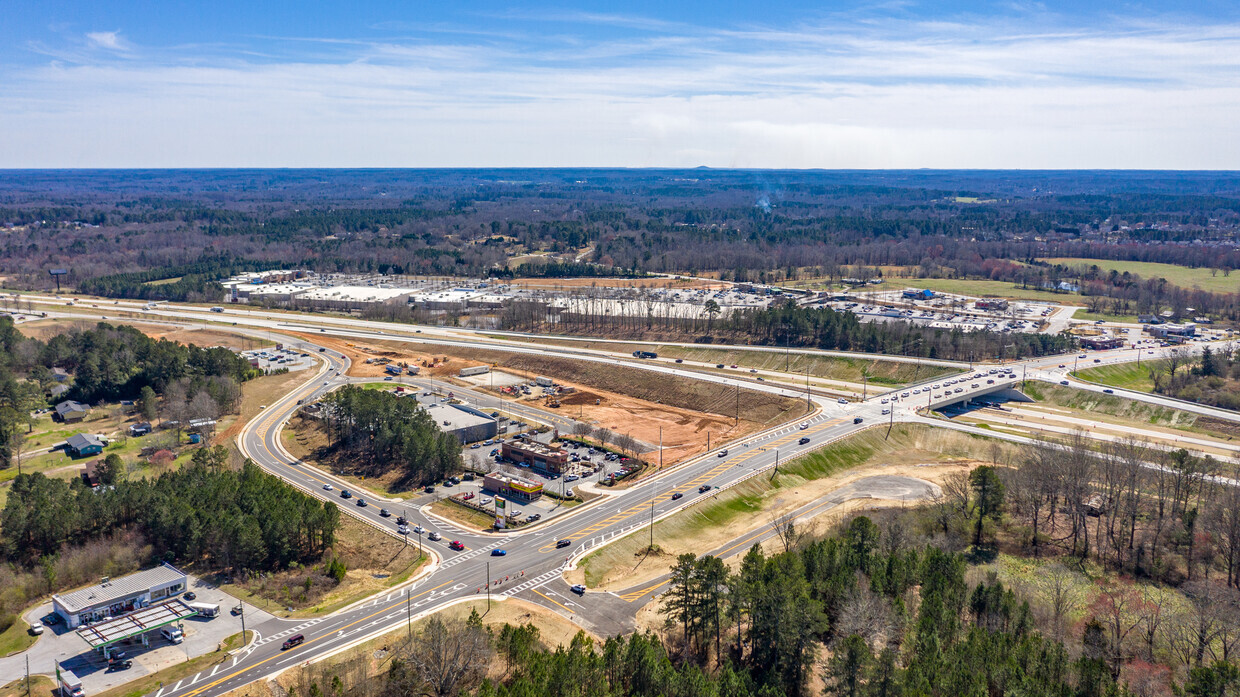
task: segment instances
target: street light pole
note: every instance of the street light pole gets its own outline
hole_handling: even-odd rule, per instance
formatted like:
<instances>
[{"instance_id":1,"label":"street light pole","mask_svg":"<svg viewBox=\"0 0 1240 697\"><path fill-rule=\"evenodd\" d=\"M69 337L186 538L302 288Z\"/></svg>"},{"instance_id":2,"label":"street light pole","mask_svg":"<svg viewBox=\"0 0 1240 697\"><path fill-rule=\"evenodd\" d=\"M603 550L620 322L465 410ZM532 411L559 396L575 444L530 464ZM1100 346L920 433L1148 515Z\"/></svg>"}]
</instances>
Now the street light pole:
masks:
<instances>
[{"instance_id":1,"label":"street light pole","mask_svg":"<svg viewBox=\"0 0 1240 697\"><path fill-rule=\"evenodd\" d=\"M486 562L487 578L487 589L488 611L491 607L491 579L489 569L489 562L490 561Z\"/></svg>"}]
</instances>

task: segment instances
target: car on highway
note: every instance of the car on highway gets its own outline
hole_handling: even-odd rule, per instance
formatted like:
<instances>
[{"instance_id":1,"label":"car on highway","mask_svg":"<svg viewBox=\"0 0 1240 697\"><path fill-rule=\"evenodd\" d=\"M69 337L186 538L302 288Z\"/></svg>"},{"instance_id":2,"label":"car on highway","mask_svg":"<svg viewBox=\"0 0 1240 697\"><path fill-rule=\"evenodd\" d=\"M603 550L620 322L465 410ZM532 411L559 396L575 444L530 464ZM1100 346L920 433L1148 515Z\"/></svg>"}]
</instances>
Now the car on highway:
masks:
<instances>
[{"instance_id":1,"label":"car on highway","mask_svg":"<svg viewBox=\"0 0 1240 697\"><path fill-rule=\"evenodd\" d=\"M728 454L728 450L724 450L720 451L717 456L718 457L723 458L721 457L726 457Z\"/></svg>"},{"instance_id":2,"label":"car on highway","mask_svg":"<svg viewBox=\"0 0 1240 697\"><path fill-rule=\"evenodd\" d=\"M341 498L348 499L352 497L352 494L346 489L342 490L341 489L340 496Z\"/></svg>"},{"instance_id":3,"label":"car on highway","mask_svg":"<svg viewBox=\"0 0 1240 697\"><path fill-rule=\"evenodd\" d=\"M808 422L804 422L800 424L799 429L801 430L805 430L809 428L809 424Z\"/></svg>"},{"instance_id":4,"label":"car on highway","mask_svg":"<svg viewBox=\"0 0 1240 697\"><path fill-rule=\"evenodd\" d=\"M406 535L410 534L410 530L408 526L403 524L401 524L396 527L398 533L402 535Z\"/></svg>"},{"instance_id":5,"label":"car on highway","mask_svg":"<svg viewBox=\"0 0 1240 697\"><path fill-rule=\"evenodd\" d=\"M329 491L333 490L333 486L329 483L325 483L323 486L323 490L328 491Z\"/></svg>"},{"instance_id":6,"label":"car on highway","mask_svg":"<svg viewBox=\"0 0 1240 697\"><path fill-rule=\"evenodd\" d=\"M910 393L908 392L903 392L900 396L906 398L910 396Z\"/></svg>"},{"instance_id":7,"label":"car on highway","mask_svg":"<svg viewBox=\"0 0 1240 697\"><path fill-rule=\"evenodd\" d=\"M491 550L491 556L506 556L507 551L501 548L498 548Z\"/></svg>"},{"instance_id":8,"label":"car on highway","mask_svg":"<svg viewBox=\"0 0 1240 697\"><path fill-rule=\"evenodd\" d=\"M436 488L432 485L427 485L424 489L425 493L434 493L435 489Z\"/></svg>"},{"instance_id":9,"label":"car on highway","mask_svg":"<svg viewBox=\"0 0 1240 697\"><path fill-rule=\"evenodd\" d=\"M704 493L709 491L713 488L712 485L706 484L700 486L698 490L699 493Z\"/></svg>"},{"instance_id":10,"label":"car on highway","mask_svg":"<svg viewBox=\"0 0 1240 697\"><path fill-rule=\"evenodd\" d=\"M1061 380L1059 384L1062 385L1066 386L1070 384L1068 380Z\"/></svg>"},{"instance_id":11,"label":"car on highway","mask_svg":"<svg viewBox=\"0 0 1240 697\"><path fill-rule=\"evenodd\" d=\"M858 416L854 418L853 423L856 424L860 424L864 421L863 417Z\"/></svg>"},{"instance_id":12,"label":"car on highway","mask_svg":"<svg viewBox=\"0 0 1240 697\"><path fill-rule=\"evenodd\" d=\"M556 546L557 549L567 547L571 545L571 540L566 539L562 539L557 541Z\"/></svg>"},{"instance_id":13,"label":"car on highway","mask_svg":"<svg viewBox=\"0 0 1240 697\"><path fill-rule=\"evenodd\" d=\"M810 442L810 438L808 437L801 437L798 442L802 445L806 444Z\"/></svg>"},{"instance_id":14,"label":"car on highway","mask_svg":"<svg viewBox=\"0 0 1240 697\"><path fill-rule=\"evenodd\" d=\"M463 551L466 547L458 540L454 540L449 543L449 548L455 551Z\"/></svg>"},{"instance_id":15,"label":"car on highway","mask_svg":"<svg viewBox=\"0 0 1240 697\"><path fill-rule=\"evenodd\" d=\"M882 415L886 415L890 414L890 409L886 408L885 408L883 409L882 410Z\"/></svg>"},{"instance_id":16,"label":"car on highway","mask_svg":"<svg viewBox=\"0 0 1240 697\"><path fill-rule=\"evenodd\" d=\"M881 400L881 404L887 404L889 400L886 398L882 398Z\"/></svg>"},{"instance_id":17,"label":"car on highway","mask_svg":"<svg viewBox=\"0 0 1240 697\"><path fill-rule=\"evenodd\" d=\"M384 381L391 381L394 379L390 376L386 376L385 378L384 376Z\"/></svg>"},{"instance_id":18,"label":"car on highway","mask_svg":"<svg viewBox=\"0 0 1240 697\"><path fill-rule=\"evenodd\" d=\"M365 499L360 497L356 500L356 505L359 507L365 507L368 505Z\"/></svg>"},{"instance_id":19,"label":"car on highway","mask_svg":"<svg viewBox=\"0 0 1240 697\"><path fill-rule=\"evenodd\" d=\"M1115 390L1107 388L1109 389L1104 389L1103 392L1107 394L1114 394L1114 391Z\"/></svg>"},{"instance_id":20,"label":"car on highway","mask_svg":"<svg viewBox=\"0 0 1240 697\"><path fill-rule=\"evenodd\" d=\"M583 595L586 591L586 586L581 584L576 584L570 587L571 592L575 593L579 595Z\"/></svg>"},{"instance_id":21,"label":"car on highway","mask_svg":"<svg viewBox=\"0 0 1240 697\"><path fill-rule=\"evenodd\" d=\"M683 363L683 359L678 359L675 359L675 363Z\"/></svg>"},{"instance_id":22,"label":"car on highway","mask_svg":"<svg viewBox=\"0 0 1240 697\"><path fill-rule=\"evenodd\" d=\"M303 643L305 639L304 635L298 634L284 641L280 650L287 650L295 647Z\"/></svg>"},{"instance_id":23,"label":"car on highway","mask_svg":"<svg viewBox=\"0 0 1240 697\"><path fill-rule=\"evenodd\" d=\"M677 493L673 493L670 499L674 501L679 499L683 497L683 493L679 492L675 492Z\"/></svg>"},{"instance_id":24,"label":"car on highway","mask_svg":"<svg viewBox=\"0 0 1240 697\"><path fill-rule=\"evenodd\" d=\"M381 508L378 514L382 517L390 517L391 515L390 511L389 510L385 508Z\"/></svg>"},{"instance_id":25,"label":"car on highway","mask_svg":"<svg viewBox=\"0 0 1240 697\"><path fill-rule=\"evenodd\" d=\"M431 531L428 536L429 541L439 541L443 537L436 531Z\"/></svg>"},{"instance_id":26,"label":"car on highway","mask_svg":"<svg viewBox=\"0 0 1240 697\"><path fill-rule=\"evenodd\" d=\"M418 525L413 528L413 532L416 534L422 534L426 531L419 525Z\"/></svg>"},{"instance_id":27,"label":"car on highway","mask_svg":"<svg viewBox=\"0 0 1240 697\"><path fill-rule=\"evenodd\" d=\"M846 405L849 403L847 399L843 398L838 398L837 402L842 405Z\"/></svg>"},{"instance_id":28,"label":"car on highway","mask_svg":"<svg viewBox=\"0 0 1240 697\"><path fill-rule=\"evenodd\" d=\"M725 367L724 364L720 363L722 364L717 364L716 367L717 368L721 369Z\"/></svg>"}]
</instances>

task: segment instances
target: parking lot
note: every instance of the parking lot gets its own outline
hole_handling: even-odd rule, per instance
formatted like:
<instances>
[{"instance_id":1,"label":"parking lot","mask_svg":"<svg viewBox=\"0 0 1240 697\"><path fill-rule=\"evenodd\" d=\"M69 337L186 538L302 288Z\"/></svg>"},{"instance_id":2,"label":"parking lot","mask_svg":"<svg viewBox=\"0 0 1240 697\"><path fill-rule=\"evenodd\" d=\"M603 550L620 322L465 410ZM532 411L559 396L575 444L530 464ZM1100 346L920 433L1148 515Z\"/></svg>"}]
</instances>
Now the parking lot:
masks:
<instances>
[{"instance_id":1,"label":"parking lot","mask_svg":"<svg viewBox=\"0 0 1240 697\"><path fill-rule=\"evenodd\" d=\"M188 590L196 595L193 602L220 605L220 614L213 618L192 617L181 622L185 640L175 645L162 636L158 629L147 632L149 646L143 646L139 635L114 644L133 662L130 668L112 671L100 652L91 650L85 640L62 623L48 624L53 617L51 603L46 603L26 613L25 618L29 623L41 622L46 627L34 645L27 651L0 659L0 672L8 676L25 675L27 656L31 672L54 675L56 663L78 676L87 695L94 694L159 671L194 657L214 652L225 638L241 631L241 617L231 612L240 602L197 577L189 576L187 580ZM247 604L245 620L247 628L252 628L271 618L270 614Z\"/></svg>"},{"instance_id":2,"label":"parking lot","mask_svg":"<svg viewBox=\"0 0 1240 697\"><path fill-rule=\"evenodd\" d=\"M254 349L240 352L240 355L250 361L252 366L265 371L283 369L294 371L304 370L315 366L315 359L310 352L290 347L280 348Z\"/></svg>"}]
</instances>

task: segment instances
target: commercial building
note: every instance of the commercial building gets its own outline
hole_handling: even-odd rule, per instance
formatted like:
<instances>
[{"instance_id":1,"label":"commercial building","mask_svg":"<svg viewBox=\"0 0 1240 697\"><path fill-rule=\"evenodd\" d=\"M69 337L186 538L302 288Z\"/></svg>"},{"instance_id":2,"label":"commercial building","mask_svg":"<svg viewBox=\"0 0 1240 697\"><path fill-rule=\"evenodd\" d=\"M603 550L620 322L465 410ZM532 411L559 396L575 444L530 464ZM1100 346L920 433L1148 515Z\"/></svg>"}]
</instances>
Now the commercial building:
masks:
<instances>
[{"instance_id":1,"label":"commercial building","mask_svg":"<svg viewBox=\"0 0 1240 697\"><path fill-rule=\"evenodd\" d=\"M1095 350L1108 350L1122 348L1125 342L1122 337L1106 337L1100 336L1098 337L1084 337L1080 339L1080 343L1083 348Z\"/></svg>"},{"instance_id":2,"label":"commercial building","mask_svg":"<svg viewBox=\"0 0 1240 697\"><path fill-rule=\"evenodd\" d=\"M903 298L915 300L927 300L931 299L935 296L934 292L927 289L905 289L902 294Z\"/></svg>"},{"instance_id":3,"label":"commercial building","mask_svg":"<svg viewBox=\"0 0 1240 697\"><path fill-rule=\"evenodd\" d=\"M69 400L60 403L55 406L55 411L58 418L63 422L74 422L82 420L90 411L89 407L73 400Z\"/></svg>"},{"instance_id":4,"label":"commercial building","mask_svg":"<svg viewBox=\"0 0 1240 697\"><path fill-rule=\"evenodd\" d=\"M497 495L526 502L531 502L540 499L543 493L543 487L541 483L535 481L496 472L485 475L483 482L483 489L492 492Z\"/></svg>"},{"instance_id":5,"label":"commercial building","mask_svg":"<svg viewBox=\"0 0 1240 697\"><path fill-rule=\"evenodd\" d=\"M484 412L465 405L447 404L430 404L426 407L442 431L456 436L462 444L476 442L494 438L498 432L497 421Z\"/></svg>"},{"instance_id":6,"label":"commercial building","mask_svg":"<svg viewBox=\"0 0 1240 697\"><path fill-rule=\"evenodd\" d=\"M343 285L311 289L296 296L295 305L330 309L351 310L378 304L396 304L404 302L414 291L408 288L389 288L369 286L352 286Z\"/></svg>"},{"instance_id":7,"label":"commercial building","mask_svg":"<svg viewBox=\"0 0 1240 697\"><path fill-rule=\"evenodd\" d=\"M71 436L66 440L66 449L73 457L79 457L100 454L106 444L98 437L92 434L79 433Z\"/></svg>"},{"instance_id":8,"label":"commercial building","mask_svg":"<svg viewBox=\"0 0 1240 697\"><path fill-rule=\"evenodd\" d=\"M1181 339L1196 336L1196 324L1192 323L1185 323L1183 324L1171 324L1149 325L1143 328L1143 331L1153 336L1164 339L1169 339L1174 338Z\"/></svg>"},{"instance_id":9,"label":"commercial building","mask_svg":"<svg viewBox=\"0 0 1240 697\"><path fill-rule=\"evenodd\" d=\"M99 584L61 595L53 594L53 611L63 619L69 628L74 628L84 623L91 623L125 614L175 596L186 589L186 574L165 563L160 566L116 579L105 579Z\"/></svg>"},{"instance_id":10,"label":"commercial building","mask_svg":"<svg viewBox=\"0 0 1240 697\"><path fill-rule=\"evenodd\" d=\"M1008 310L1009 304L1006 299L982 299L975 302L974 306L977 310L988 311L995 311L1002 312Z\"/></svg>"},{"instance_id":11,"label":"commercial building","mask_svg":"<svg viewBox=\"0 0 1240 697\"><path fill-rule=\"evenodd\" d=\"M501 450L501 457L514 462L526 464L533 468L553 473L561 473L567 466L569 459L567 451L526 440L514 440L503 442Z\"/></svg>"}]
</instances>

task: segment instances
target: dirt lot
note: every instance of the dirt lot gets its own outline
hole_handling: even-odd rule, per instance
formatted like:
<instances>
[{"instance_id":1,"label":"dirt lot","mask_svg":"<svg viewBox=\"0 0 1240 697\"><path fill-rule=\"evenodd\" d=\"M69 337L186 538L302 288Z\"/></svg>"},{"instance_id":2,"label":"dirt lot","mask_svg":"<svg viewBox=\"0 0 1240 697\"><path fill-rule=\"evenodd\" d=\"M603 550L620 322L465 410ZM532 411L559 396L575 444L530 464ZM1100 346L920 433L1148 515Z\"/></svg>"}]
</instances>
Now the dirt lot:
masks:
<instances>
[{"instance_id":1,"label":"dirt lot","mask_svg":"<svg viewBox=\"0 0 1240 697\"><path fill-rule=\"evenodd\" d=\"M889 440L883 438L884 429L871 429L818 452L818 462L799 467L796 460L783 467L797 474L781 475L773 484L761 476L717 496L715 502L696 506L655 525L654 542L659 552L647 556L648 532L631 535L587 556L567 578L570 583L585 583L593 588L613 590L627 588L667 573L680 553L710 551L768 527L769 519L813 502L850 483L875 475L901 475L941 484L949 474L987 463L989 442L955 432L916 426L898 428ZM898 501L864 499L821 510L814 518L815 534L826 533L832 523L863 508L903 505ZM732 553L743 553L748 545L740 545Z\"/></svg>"},{"instance_id":2,"label":"dirt lot","mask_svg":"<svg viewBox=\"0 0 1240 697\"><path fill-rule=\"evenodd\" d=\"M384 374L382 365L363 363L367 357L382 356L398 361L436 366L423 369L422 374L465 385L455 377L461 368L479 365L502 365L505 371L532 379L543 374L577 390L562 397L562 407L555 413L576 418L657 445L662 428L665 465L705 450L707 432L713 443L742 436L773 424L800 417L805 413L803 402L745 389L740 390L740 423L735 425L736 391L729 387L682 378L660 375L634 368L608 366L566 358L416 344L392 341L356 342L306 334L306 338L348 354L353 361L349 375L376 377ZM522 403L542 407L541 398L522 398Z\"/></svg>"}]
</instances>

